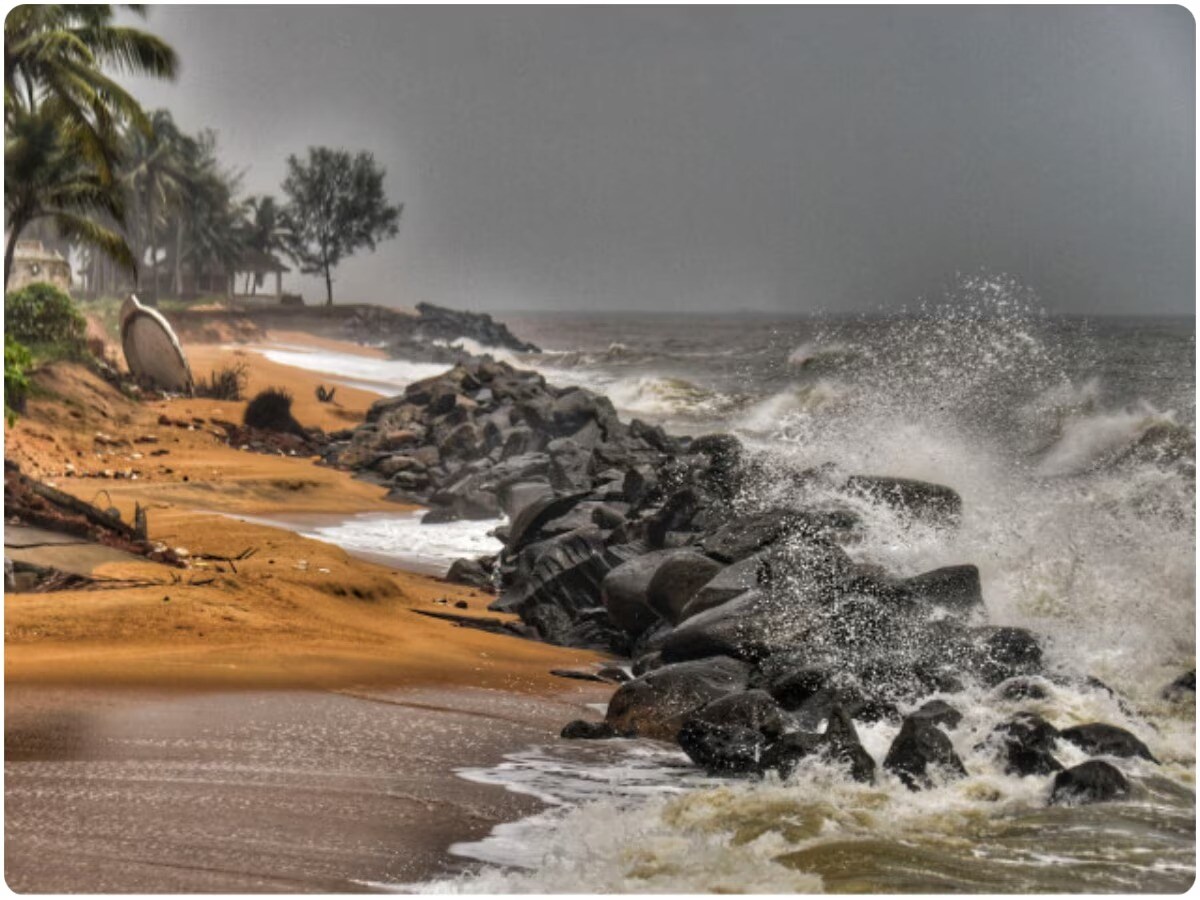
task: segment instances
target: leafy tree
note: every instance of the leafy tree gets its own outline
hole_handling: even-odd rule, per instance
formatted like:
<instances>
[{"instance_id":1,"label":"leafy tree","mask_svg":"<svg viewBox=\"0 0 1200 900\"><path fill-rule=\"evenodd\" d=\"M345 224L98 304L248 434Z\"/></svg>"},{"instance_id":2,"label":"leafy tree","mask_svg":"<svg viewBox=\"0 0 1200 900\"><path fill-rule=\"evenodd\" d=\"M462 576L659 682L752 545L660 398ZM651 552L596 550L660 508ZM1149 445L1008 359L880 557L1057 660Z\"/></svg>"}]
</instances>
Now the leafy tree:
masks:
<instances>
[{"instance_id":1,"label":"leafy tree","mask_svg":"<svg viewBox=\"0 0 1200 900\"><path fill-rule=\"evenodd\" d=\"M364 246L373 251L379 241L396 235L403 206L389 206L382 186L386 170L376 165L373 155L364 151L351 155L350 151L310 146L306 162L291 154L287 161L288 170L282 188L288 199L285 214L287 225L286 249L303 274L324 275L327 291L327 305L333 305L332 270L346 257Z\"/></svg>"}]
</instances>

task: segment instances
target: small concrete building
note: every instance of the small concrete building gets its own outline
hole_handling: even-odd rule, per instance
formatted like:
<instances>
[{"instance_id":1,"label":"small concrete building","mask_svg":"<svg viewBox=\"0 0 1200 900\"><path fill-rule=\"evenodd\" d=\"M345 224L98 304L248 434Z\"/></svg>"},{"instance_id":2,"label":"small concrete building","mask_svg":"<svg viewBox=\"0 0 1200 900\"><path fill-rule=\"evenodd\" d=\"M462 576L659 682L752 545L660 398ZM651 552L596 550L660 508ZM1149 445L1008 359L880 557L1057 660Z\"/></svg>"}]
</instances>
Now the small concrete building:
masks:
<instances>
[{"instance_id":1,"label":"small concrete building","mask_svg":"<svg viewBox=\"0 0 1200 900\"><path fill-rule=\"evenodd\" d=\"M13 291L35 282L46 282L66 292L70 290L72 279L70 264L63 256L56 251L45 248L40 240L19 240L14 249L12 266L6 290Z\"/></svg>"}]
</instances>

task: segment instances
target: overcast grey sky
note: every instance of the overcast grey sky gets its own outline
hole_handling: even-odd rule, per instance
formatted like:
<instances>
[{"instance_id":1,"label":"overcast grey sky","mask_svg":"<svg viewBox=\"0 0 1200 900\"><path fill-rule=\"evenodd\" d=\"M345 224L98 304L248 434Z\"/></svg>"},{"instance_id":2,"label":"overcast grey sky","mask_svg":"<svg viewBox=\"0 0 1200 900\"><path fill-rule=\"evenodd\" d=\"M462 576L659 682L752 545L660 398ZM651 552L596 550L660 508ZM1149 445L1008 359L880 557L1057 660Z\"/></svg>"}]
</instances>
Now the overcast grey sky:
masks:
<instances>
[{"instance_id":1,"label":"overcast grey sky","mask_svg":"<svg viewBox=\"0 0 1200 900\"><path fill-rule=\"evenodd\" d=\"M145 104L168 106L187 129L216 128L226 160L245 169L247 190L278 193L286 156L314 144L369 149L387 169L388 194L406 204L400 236L337 270L337 299L409 305L421 300L478 309L844 310L906 304L957 272L987 268L1014 273L1036 289L1050 309L1078 311L1193 312L1195 260L1195 33L1193 17L1181 7L179 7L151 7L147 26L177 46L184 69L176 84L134 84ZM322 297L317 281L292 280L311 302Z\"/></svg>"}]
</instances>

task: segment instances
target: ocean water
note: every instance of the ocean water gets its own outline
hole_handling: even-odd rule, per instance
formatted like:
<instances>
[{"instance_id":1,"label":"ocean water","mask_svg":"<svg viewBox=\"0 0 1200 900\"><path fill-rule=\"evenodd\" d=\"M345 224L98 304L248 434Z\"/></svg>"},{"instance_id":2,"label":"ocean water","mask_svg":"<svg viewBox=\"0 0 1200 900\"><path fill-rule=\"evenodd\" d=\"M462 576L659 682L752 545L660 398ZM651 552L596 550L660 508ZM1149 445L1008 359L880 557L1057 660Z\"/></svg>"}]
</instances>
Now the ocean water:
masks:
<instances>
[{"instance_id":1,"label":"ocean water","mask_svg":"<svg viewBox=\"0 0 1200 900\"><path fill-rule=\"evenodd\" d=\"M639 417L681 432L733 431L782 468L832 463L845 471L927 479L951 485L964 497L963 524L951 535L904 522L885 508L859 501L867 535L848 552L904 576L955 563L979 565L989 621L1031 628L1043 638L1048 668L1065 675L1099 677L1124 699L1093 686L1048 684L1046 700L1008 701L980 688L942 696L966 715L951 736L970 776L915 795L882 770L875 786L852 785L814 760L783 782L706 779L674 748L643 741L561 742L511 755L497 766L459 774L543 798L547 811L453 850L469 864L463 873L432 883L394 887L443 892L642 891L1180 892L1193 882L1195 866L1195 703L1164 700L1161 687L1195 664L1195 324L1189 319L1089 319L1046 316L1028 293L1006 279L967 279L944 301L885 317L770 318L765 316L505 315L513 332L547 349L514 361L541 371L554 383L583 385L609 395L623 418ZM1021 710L1037 711L1059 727L1100 720L1129 728L1144 739L1163 765L1117 760L1136 786L1128 801L1077 808L1047 807L1048 779L1006 777L980 743L995 725ZM898 729L885 723L859 728L866 748L880 761ZM784 478L750 488L779 501L809 502L821 496L783 493ZM1057 756L1068 767L1084 758L1062 743Z\"/></svg>"}]
</instances>

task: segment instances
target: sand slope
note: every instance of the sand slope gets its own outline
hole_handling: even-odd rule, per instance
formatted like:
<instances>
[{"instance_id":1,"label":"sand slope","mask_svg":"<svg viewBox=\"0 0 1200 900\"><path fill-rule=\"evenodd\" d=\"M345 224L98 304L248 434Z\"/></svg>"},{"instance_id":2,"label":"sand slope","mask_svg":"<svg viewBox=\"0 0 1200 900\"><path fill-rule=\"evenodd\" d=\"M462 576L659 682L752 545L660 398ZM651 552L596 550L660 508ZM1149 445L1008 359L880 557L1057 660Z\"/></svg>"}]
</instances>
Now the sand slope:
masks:
<instances>
[{"instance_id":1,"label":"sand slope","mask_svg":"<svg viewBox=\"0 0 1200 900\"><path fill-rule=\"evenodd\" d=\"M489 598L478 592L354 559L338 548L271 527L233 520L219 514L344 513L398 509L383 498L384 490L304 459L256 454L225 446L211 419L240 422L244 403L184 399L137 404L79 366L56 363L38 377L39 395L7 437L6 454L28 472L82 498L114 505L130 518L135 502L149 508L150 537L187 550L194 561L186 571L144 562L103 564L95 574L143 580L146 587L5 596L5 673L10 682L97 683L226 687L450 684L552 692L565 687L547 669L595 658L590 654L462 628L414 614L413 609L445 610L435 599L466 600L469 613L484 613ZM337 407L315 402L316 375L270 362L251 352L193 345L186 348L197 375L235 358L246 364L252 391L268 384L287 387L297 399L295 413L300 422L333 430L360 420L375 395L340 387ZM196 558L202 555L233 557L252 547L255 556L235 565ZM193 425L159 424L160 416Z\"/></svg>"}]
</instances>

